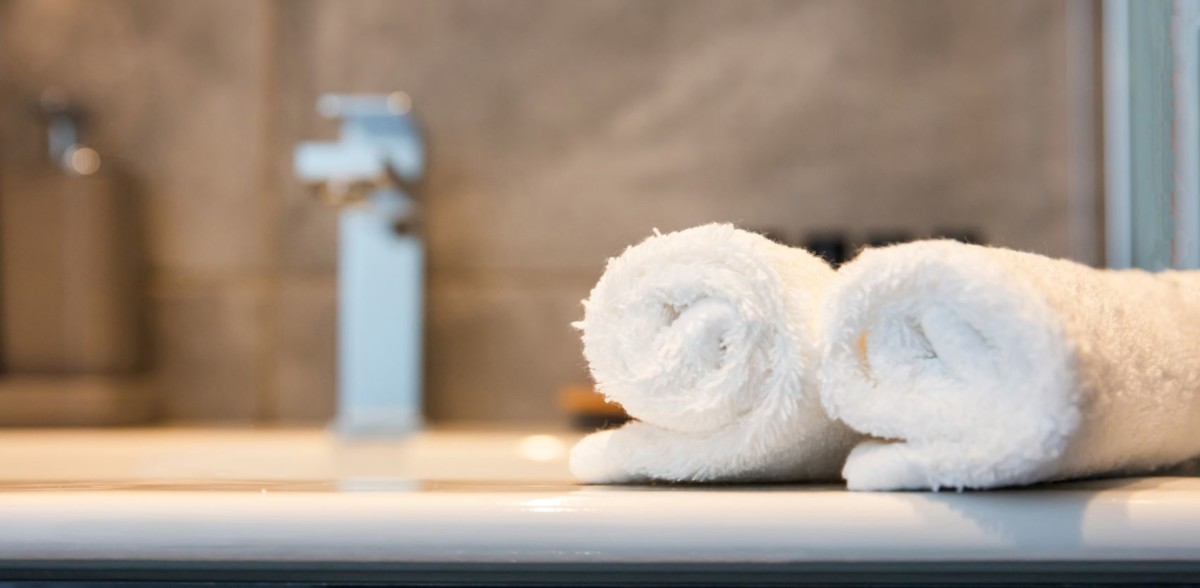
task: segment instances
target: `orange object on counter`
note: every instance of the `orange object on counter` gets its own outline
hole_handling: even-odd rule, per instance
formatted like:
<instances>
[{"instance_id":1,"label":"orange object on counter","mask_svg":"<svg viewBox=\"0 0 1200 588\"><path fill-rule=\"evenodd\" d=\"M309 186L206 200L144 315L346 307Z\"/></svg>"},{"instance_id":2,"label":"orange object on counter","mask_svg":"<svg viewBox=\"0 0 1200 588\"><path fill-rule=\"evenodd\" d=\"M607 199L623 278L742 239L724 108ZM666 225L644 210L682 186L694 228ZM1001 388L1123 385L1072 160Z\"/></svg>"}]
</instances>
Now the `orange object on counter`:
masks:
<instances>
[{"instance_id":1,"label":"orange object on counter","mask_svg":"<svg viewBox=\"0 0 1200 588\"><path fill-rule=\"evenodd\" d=\"M575 427L584 430L614 427L629 421L630 417L620 405L606 400L604 396L588 386L563 386L559 396L559 406L571 419Z\"/></svg>"}]
</instances>

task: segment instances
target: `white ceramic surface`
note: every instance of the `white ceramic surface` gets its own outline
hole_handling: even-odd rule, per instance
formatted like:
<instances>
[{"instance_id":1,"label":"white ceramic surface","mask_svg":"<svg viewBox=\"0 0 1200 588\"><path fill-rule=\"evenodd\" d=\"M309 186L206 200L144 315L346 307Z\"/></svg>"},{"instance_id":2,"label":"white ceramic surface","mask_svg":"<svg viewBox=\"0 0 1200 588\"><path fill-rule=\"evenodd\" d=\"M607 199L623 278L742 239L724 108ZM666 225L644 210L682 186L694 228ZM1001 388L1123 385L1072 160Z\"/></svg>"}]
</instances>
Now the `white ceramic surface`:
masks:
<instances>
[{"instance_id":1,"label":"white ceramic surface","mask_svg":"<svg viewBox=\"0 0 1200 588\"><path fill-rule=\"evenodd\" d=\"M432 433L402 443L349 447L333 443L320 432L230 432L166 431L90 433L0 433L0 560L436 562L663 562L1116 561L1200 561L1200 478L1168 477L1096 481L999 492L955 493L851 493L834 486L583 488L568 481L561 451L574 438L497 432Z\"/></svg>"}]
</instances>

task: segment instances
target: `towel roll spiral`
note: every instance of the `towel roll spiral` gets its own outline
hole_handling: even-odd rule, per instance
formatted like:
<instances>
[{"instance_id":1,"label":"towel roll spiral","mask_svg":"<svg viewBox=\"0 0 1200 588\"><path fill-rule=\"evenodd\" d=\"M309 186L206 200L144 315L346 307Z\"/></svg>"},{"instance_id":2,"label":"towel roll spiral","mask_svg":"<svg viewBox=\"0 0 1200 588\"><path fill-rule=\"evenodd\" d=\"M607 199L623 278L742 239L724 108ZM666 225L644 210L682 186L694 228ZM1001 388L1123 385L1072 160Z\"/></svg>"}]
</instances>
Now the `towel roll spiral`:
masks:
<instances>
[{"instance_id":1,"label":"towel roll spiral","mask_svg":"<svg viewBox=\"0 0 1200 588\"><path fill-rule=\"evenodd\" d=\"M930 241L869 250L844 268L822 311L824 342L821 395L830 415L879 440L865 441L850 454L843 473L851 489L986 488L1092 475L1152 470L1200 454L1200 272L1099 271L1073 262L1020 252L944 241Z\"/></svg>"},{"instance_id":2,"label":"towel roll spiral","mask_svg":"<svg viewBox=\"0 0 1200 588\"><path fill-rule=\"evenodd\" d=\"M585 317L575 325L582 331L585 357L599 390L641 422L587 436L572 452L571 471L586 482L611 483L645 480L700 481L833 479L856 435L823 414L815 387L818 358L815 313L823 292L836 274L826 263L804 251L776 244L759 235L716 224L652 237L613 258L585 304Z\"/></svg>"}]
</instances>

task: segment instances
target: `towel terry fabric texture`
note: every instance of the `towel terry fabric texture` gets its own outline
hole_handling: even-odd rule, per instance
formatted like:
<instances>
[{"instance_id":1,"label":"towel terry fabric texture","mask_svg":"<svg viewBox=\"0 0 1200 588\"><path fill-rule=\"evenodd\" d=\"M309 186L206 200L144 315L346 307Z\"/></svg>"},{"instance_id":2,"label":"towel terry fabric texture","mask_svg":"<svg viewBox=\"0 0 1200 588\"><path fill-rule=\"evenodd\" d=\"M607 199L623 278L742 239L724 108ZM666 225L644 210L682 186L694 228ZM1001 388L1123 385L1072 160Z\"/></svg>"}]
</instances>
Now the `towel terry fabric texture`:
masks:
<instances>
[{"instance_id":1,"label":"towel terry fabric texture","mask_svg":"<svg viewBox=\"0 0 1200 588\"><path fill-rule=\"evenodd\" d=\"M789 248L752 233L716 224L651 237L611 260L585 304L584 318L575 325L582 331L584 353L598 389L638 419L619 429L599 432L586 437L571 452L570 467L576 478L589 483L826 480L836 479L847 454L859 437L824 414L816 388L819 353L815 328L816 313L824 291L836 274L825 262L803 250Z\"/></svg>"},{"instance_id":2,"label":"towel terry fabric texture","mask_svg":"<svg viewBox=\"0 0 1200 588\"><path fill-rule=\"evenodd\" d=\"M927 241L871 250L841 269L837 283L828 290L823 312L822 400L830 415L879 440L864 441L850 454L843 473L851 490L987 488L1101 474L1145 472L1200 455L1200 272L1160 272L1100 270L1039 255L945 241Z\"/></svg>"},{"instance_id":3,"label":"towel terry fabric texture","mask_svg":"<svg viewBox=\"0 0 1200 588\"><path fill-rule=\"evenodd\" d=\"M570 469L580 480L593 483L823 480L842 475L855 490L990 488L1093 475L1145 472L1200 455L1200 273L1099 270L1033 254L946 241L927 241L868 250L837 272L808 253L726 225L707 225L647 239L612 260L586 302L581 329L586 359L600 390L639 420L622 428L589 435L572 450Z\"/></svg>"}]
</instances>

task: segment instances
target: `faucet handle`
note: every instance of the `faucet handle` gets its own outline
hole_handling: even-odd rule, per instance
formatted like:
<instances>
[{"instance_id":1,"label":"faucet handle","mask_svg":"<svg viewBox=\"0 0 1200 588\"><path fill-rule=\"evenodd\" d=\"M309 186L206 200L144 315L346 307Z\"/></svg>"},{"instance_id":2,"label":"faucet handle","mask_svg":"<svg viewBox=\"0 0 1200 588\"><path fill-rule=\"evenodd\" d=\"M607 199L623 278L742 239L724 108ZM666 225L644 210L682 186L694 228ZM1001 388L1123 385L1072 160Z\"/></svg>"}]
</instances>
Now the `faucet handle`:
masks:
<instances>
[{"instance_id":1,"label":"faucet handle","mask_svg":"<svg viewBox=\"0 0 1200 588\"><path fill-rule=\"evenodd\" d=\"M389 94L370 95L366 94L340 94L330 93L324 94L318 99L317 106L318 113L325 118L338 119L370 117L391 117L408 115L412 108L412 99L406 92L396 91Z\"/></svg>"},{"instance_id":2,"label":"faucet handle","mask_svg":"<svg viewBox=\"0 0 1200 588\"><path fill-rule=\"evenodd\" d=\"M341 130L336 142L304 142L295 148L294 165L297 177L316 185L321 200L335 204L352 203L381 188L396 187L411 197L415 197L424 174L425 147L421 132L412 113L412 100L404 91L387 94L324 94L317 101L317 110L322 116L341 120Z\"/></svg>"}]
</instances>

